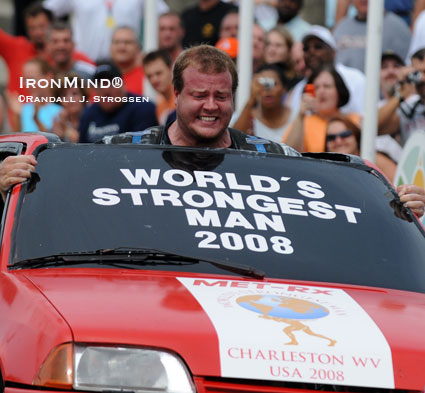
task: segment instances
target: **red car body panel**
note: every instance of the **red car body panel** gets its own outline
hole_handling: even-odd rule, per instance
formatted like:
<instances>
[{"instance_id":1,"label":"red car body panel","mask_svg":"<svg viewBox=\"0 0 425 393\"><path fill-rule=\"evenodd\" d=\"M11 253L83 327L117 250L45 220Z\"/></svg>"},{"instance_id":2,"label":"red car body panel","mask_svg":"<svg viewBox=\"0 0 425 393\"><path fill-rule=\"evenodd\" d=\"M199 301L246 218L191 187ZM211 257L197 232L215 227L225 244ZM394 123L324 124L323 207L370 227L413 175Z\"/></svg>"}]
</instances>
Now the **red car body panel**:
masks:
<instances>
[{"instance_id":1,"label":"red car body panel","mask_svg":"<svg viewBox=\"0 0 425 393\"><path fill-rule=\"evenodd\" d=\"M218 341L215 330L208 317L195 299L174 277L162 275L155 272L133 272L110 270L80 270L80 272L68 272L56 268L48 274L41 272L31 272L27 275L52 302L72 328L75 342L108 343L165 348L178 353L187 363L195 368L192 372L199 375L220 375L218 352ZM114 314L114 319L109 318ZM78 291L74 290L78 285Z\"/></svg>"},{"instance_id":2,"label":"red car body panel","mask_svg":"<svg viewBox=\"0 0 425 393\"><path fill-rule=\"evenodd\" d=\"M220 366L217 336L213 325L197 301L176 278L173 274L157 272L134 272L99 269L46 269L18 273L19 293L26 287L30 292L28 297L40 296L39 290L51 303L52 315L57 308L62 318L46 315L46 311L34 321L44 327L47 332L63 333L58 337L52 338L44 345L46 352L56 344L69 341L82 342L164 348L180 355L194 375L220 377ZM337 286L331 287L343 289L367 312L384 334L392 349L395 383L398 389L417 389L422 380L422 357L425 350L422 333L425 329L425 320L416 317L425 303L425 295L399 291ZM36 370L29 364L23 367L20 359L16 364L16 369L11 377L19 378L28 377L28 369ZM14 303L14 312L20 315L26 314L25 308L19 311ZM25 281L24 276L34 284L33 288ZM27 323L31 326L35 322L29 317ZM296 285L313 285L299 282ZM72 326L72 336L67 327ZM28 329L22 333L29 335Z\"/></svg>"},{"instance_id":3,"label":"red car body panel","mask_svg":"<svg viewBox=\"0 0 425 393\"><path fill-rule=\"evenodd\" d=\"M61 343L73 341L71 330L66 322L43 294L21 274L10 274L1 272L0 277L0 289L1 293L0 312L3 321L9 322L0 324L0 354L3 379L10 381L32 381L38 371L40 365L54 348ZM27 353L32 355L24 358L21 353Z\"/></svg>"}]
</instances>

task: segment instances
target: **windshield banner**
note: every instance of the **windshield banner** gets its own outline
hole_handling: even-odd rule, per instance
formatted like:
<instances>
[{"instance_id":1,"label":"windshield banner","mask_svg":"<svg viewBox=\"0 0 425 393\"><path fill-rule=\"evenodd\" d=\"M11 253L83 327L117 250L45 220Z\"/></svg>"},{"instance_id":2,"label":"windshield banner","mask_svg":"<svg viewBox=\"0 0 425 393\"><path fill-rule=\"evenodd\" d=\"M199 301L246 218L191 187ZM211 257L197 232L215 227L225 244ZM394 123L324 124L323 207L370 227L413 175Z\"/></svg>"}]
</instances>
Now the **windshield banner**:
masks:
<instances>
[{"instance_id":1,"label":"windshield banner","mask_svg":"<svg viewBox=\"0 0 425 393\"><path fill-rule=\"evenodd\" d=\"M135 208L139 207L183 209L187 225L195 230L194 236L199 249L245 250L260 253L269 251L278 254L292 254L296 252L291 235L291 227L285 223L288 217L300 217L331 221L337 219L344 225L356 225L362 212L359 207L346 205L342 200L334 204L326 197L326 191L321 184L305 179L296 179L284 176L274 177L263 175L250 175L248 179L241 179L237 173L227 172L222 174L210 171L193 171L193 173L180 169L163 170L159 169L135 169L121 168L120 172L128 187L119 189L104 187L94 189L92 194L94 203L101 206L114 206L125 204ZM176 224L181 225L181 221L177 220ZM292 195L285 194L289 191Z\"/></svg>"}]
</instances>

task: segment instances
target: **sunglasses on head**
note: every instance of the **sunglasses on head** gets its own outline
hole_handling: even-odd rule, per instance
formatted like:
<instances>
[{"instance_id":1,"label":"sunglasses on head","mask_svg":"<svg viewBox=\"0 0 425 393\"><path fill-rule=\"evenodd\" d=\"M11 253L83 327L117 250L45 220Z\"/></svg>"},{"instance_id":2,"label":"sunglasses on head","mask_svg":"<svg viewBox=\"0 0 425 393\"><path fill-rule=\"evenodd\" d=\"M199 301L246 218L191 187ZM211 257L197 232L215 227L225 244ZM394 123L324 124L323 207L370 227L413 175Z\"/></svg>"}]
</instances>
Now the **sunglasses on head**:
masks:
<instances>
[{"instance_id":1,"label":"sunglasses on head","mask_svg":"<svg viewBox=\"0 0 425 393\"><path fill-rule=\"evenodd\" d=\"M343 139L347 138L352 135L353 135L352 131L347 129L337 134L331 134L326 136L326 142L330 142L335 141L337 137L339 137Z\"/></svg>"}]
</instances>

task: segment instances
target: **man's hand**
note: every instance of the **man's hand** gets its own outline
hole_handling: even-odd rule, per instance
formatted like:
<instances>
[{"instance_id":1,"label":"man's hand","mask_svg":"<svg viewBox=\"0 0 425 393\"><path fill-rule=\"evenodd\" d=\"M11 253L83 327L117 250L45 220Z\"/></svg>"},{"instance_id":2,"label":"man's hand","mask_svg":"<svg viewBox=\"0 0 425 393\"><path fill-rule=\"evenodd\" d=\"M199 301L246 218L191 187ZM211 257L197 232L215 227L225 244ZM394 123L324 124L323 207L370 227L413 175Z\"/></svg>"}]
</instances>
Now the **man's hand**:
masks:
<instances>
[{"instance_id":1,"label":"man's hand","mask_svg":"<svg viewBox=\"0 0 425 393\"><path fill-rule=\"evenodd\" d=\"M4 201L9 188L16 184L21 183L25 181L30 178L31 174L35 169L37 162L34 156L30 155L27 156L21 155L17 156L10 156L5 159L0 165L0 191Z\"/></svg>"},{"instance_id":2,"label":"man's hand","mask_svg":"<svg viewBox=\"0 0 425 393\"><path fill-rule=\"evenodd\" d=\"M401 202L407 207L411 209L413 213L415 213L418 217L422 217L424 215L425 203L425 189L415 185L402 185L396 188L399 195Z\"/></svg>"}]
</instances>

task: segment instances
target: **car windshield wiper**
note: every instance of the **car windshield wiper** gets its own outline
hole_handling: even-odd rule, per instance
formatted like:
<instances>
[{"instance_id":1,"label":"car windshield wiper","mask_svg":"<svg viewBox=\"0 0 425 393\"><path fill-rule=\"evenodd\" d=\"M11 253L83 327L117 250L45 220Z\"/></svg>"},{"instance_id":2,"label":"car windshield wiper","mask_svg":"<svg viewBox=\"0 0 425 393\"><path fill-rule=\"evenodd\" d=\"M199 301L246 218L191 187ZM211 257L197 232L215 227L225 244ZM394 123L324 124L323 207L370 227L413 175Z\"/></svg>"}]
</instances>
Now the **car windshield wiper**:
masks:
<instances>
[{"instance_id":1,"label":"car windshield wiper","mask_svg":"<svg viewBox=\"0 0 425 393\"><path fill-rule=\"evenodd\" d=\"M120 247L112 249L102 249L94 251L77 252L63 253L23 260L7 266L12 270L28 268L67 266L82 264L93 263L125 268L152 265L189 265L206 262L213 265L218 268L241 275L261 279L265 277L264 272L251 266L242 264L189 257L181 255L150 249L126 247Z\"/></svg>"}]
</instances>

